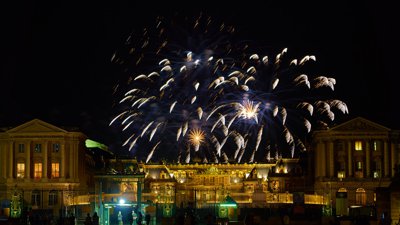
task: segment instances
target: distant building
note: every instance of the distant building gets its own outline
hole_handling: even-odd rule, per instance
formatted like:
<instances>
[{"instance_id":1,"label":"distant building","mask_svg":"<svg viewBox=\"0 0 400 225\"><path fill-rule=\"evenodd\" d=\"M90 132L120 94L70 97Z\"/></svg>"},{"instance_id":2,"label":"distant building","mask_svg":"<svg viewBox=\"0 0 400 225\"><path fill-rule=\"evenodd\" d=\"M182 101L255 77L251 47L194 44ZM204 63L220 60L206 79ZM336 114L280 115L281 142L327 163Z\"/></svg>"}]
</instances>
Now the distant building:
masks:
<instances>
[{"instance_id":1,"label":"distant building","mask_svg":"<svg viewBox=\"0 0 400 225\"><path fill-rule=\"evenodd\" d=\"M16 217L24 211L48 216L52 215L56 217L70 213L76 213L74 205L87 204L90 202L88 193L94 188L93 176L93 171L94 162L90 155L86 154L85 141L86 137L83 133L75 131L68 131L45 122L38 119L34 119L17 127L0 132L0 201L2 201L2 209L0 213L9 214ZM90 204L88 208L90 211Z\"/></svg>"},{"instance_id":2,"label":"distant building","mask_svg":"<svg viewBox=\"0 0 400 225\"><path fill-rule=\"evenodd\" d=\"M376 207L378 215L390 211L390 203L386 201L389 197L384 197L379 191L389 187L391 181L395 174L395 169L400 160L399 153L399 131L392 130L383 126L363 118L359 117L328 129L314 131L312 138L312 153L314 157L314 176L315 180L314 185L316 193L324 196L327 200L326 205L336 209L336 215L347 215L358 208L365 208L368 206ZM398 212L391 217L397 219L399 218ZM378 196L382 196L381 201ZM367 212L371 214L376 212Z\"/></svg>"},{"instance_id":3,"label":"distant building","mask_svg":"<svg viewBox=\"0 0 400 225\"><path fill-rule=\"evenodd\" d=\"M98 211L102 221L112 223L117 221L117 213L121 211L124 219L128 220L133 215L132 211L138 207L145 213L151 213L152 218L171 218L178 209L196 208L236 221L239 211L262 209L292 208L292 214L301 214L322 211L327 214L347 215L356 213L379 217L383 214L395 221L399 219L400 193L398 172L400 157L400 131L392 130L363 118L359 117L333 127L314 131L311 140L309 150L304 154L304 158L275 158L263 163L223 163L219 164L207 163L172 164L167 162L151 163L146 164L133 159L106 159L96 166L94 158L99 156L90 153L85 146L86 136L80 132L66 130L36 119L11 129L6 129L0 132L0 213L19 218L25 209L34 213L52 215L57 217L73 213L80 217L89 212ZM391 182L397 179L397 183Z\"/></svg>"},{"instance_id":4,"label":"distant building","mask_svg":"<svg viewBox=\"0 0 400 225\"><path fill-rule=\"evenodd\" d=\"M114 159L109 162L107 170L102 174L96 175L96 191L101 197L103 206L97 199L95 204L105 220L111 223L115 222L119 211L125 216L129 215L131 211L137 207L139 199L144 212L146 207L157 205L158 218L167 218L175 215L176 211L189 208L194 208L215 214L218 210L217 216L237 220L237 212L234 207L230 208L223 203L231 201L245 213L245 209L251 209L258 208L262 210L297 204L303 207L307 205L321 206L324 202L322 196L315 195L312 191L307 192L309 184L306 183L305 174L299 163L299 159L273 159L268 163L214 164L210 163L170 164L166 163L148 164L138 162L134 159Z\"/></svg>"}]
</instances>

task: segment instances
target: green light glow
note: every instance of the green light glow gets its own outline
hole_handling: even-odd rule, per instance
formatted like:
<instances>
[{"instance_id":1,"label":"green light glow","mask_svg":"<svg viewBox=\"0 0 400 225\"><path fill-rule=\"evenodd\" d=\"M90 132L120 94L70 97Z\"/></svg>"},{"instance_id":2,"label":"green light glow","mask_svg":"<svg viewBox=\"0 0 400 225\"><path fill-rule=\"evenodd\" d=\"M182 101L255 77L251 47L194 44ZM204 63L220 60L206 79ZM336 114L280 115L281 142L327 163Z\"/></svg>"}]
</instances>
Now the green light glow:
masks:
<instances>
[{"instance_id":1,"label":"green light glow","mask_svg":"<svg viewBox=\"0 0 400 225\"><path fill-rule=\"evenodd\" d=\"M87 148L98 148L111 154L114 154L110 151L109 151L107 146L101 143L88 139L86 139L85 144Z\"/></svg>"},{"instance_id":2,"label":"green light glow","mask_svg":"<svg viewBox=\"0 0 400 225\"><path fill-rule=\"evenodd\" d=\"M224 204L220 204L220 206L225 207L237 207L237 205L232 203L222 203Z\"/></svg>"}]
</instances>

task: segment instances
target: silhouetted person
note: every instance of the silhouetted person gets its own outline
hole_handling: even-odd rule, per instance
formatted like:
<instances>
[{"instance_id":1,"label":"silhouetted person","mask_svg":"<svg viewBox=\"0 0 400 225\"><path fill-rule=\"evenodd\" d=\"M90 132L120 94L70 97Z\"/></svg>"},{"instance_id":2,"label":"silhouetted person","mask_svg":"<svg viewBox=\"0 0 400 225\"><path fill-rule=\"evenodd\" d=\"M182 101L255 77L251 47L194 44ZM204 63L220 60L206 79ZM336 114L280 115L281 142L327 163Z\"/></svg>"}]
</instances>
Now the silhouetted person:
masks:
<instances>
[{"instance_id":1,"label":"silhouetted person","mask_svg":"<svg viewBox=\"0 0 400 225\"><path fill-rule=\"evenodd\" d=\"M142 221L143 217L141 212L139 211L138 211L136 220L136 224L138 225L142 225Z\"/></svg>"},{"instance_id":2,"label":"silhouetted person","mask_svg":"<svg viewBox=\"0 0 400 225\"><path fill-rule=\"evenodd\" d=\"M123 220L121 211L119 211L118 214L118 225L123 225Z\"/></svg>"},{"instance_id":3,"label":"silhouetted person","mask_svg":"<svg viewBox=\"0 0 400 225\"><path fill-rule=\"evenodd\" d=\"M71 213L69 219L69 224L71 225L75 225L75 218L74 214Z\"/></svg>"},{"instance_id":4,"label":"silhouetted person","mask_svg":"<svg viewBox=\"0 0 400 225\"><path fill-rule=\"evenodd\" d=\"M129 225L133 225L133 220L134 222L133 215L132 214L134 213L131 214L128 214L128 219Z\"/></svg>"},{"instance_id":5,"label":"silhouetted person","mask_svg":"<svg viewBox=\"0 0 400 225\"><path fill-rule=\"evenodd\" d=\"M86 216L84 224L87 225L92 225L92 219L89 213L87 213L87 216Z\"/></svg>"},{"instance_id":6,"label":"silhouetted person","mask_svg":"<svg viewBox=\"0 0 400 225\"><path fill-rule=\"evenodd\" d=\"M99 225L99 218L96 211L95 213L94 211L94 213L92 217L93 225Z\"/></svg>"},{"instance_id":7,"label":"silhouetted person","mask_svg":"<svg viewBox=\"0 0 400 225\"><path fill-rule=\"evenodd\" d=\"M146 213L145 217L146 225L149 225L150 223L151 217L149 213Z\"/></svg>"}]
</instances>

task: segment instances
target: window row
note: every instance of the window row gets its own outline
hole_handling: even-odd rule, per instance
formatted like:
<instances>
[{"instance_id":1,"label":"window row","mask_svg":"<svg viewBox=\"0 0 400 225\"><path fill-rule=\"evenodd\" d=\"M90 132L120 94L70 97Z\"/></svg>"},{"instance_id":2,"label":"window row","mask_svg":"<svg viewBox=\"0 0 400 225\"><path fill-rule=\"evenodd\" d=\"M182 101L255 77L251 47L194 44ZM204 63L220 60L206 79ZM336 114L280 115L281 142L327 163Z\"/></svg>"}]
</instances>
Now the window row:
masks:
<instances>
[{"instance_id":1,"label":"window row","mask_svg":"<svg viewBox=\"0 0 400 225\"><path fill-rule=\"evenodd\" d=\"M42 178L43 172L43 164L41 163L34 163L33 170L33 177L34 179L38 179ZM51 178L59 178L60 176L60 163L56 162L52 162L54 163L51 163ZM25 178L25 163L17 163L17 178Z\"/></svg>"},{"instance_id":2,"label":"window row","mask_svg":"<svg viewBox=\"0 0 400 225\"><path fill-rule=\"evenodd\" d=\"M42 195L41 191L37 190L34 190L33 192L32 190L31 201L32 206L41 206ZM59 204L58 203L58 192L54 190L52 191L50 191L48 195L48 205L50 206Z\"/></svg>"},{"instance_id":3,"label":"window row","mask_svg":"<svg viewBox=\"0 0 400 225\"><path fill-rule=\"evenodd\" d=\"M363 178L367 175L366 172L365 162L357 160L358 161L355 161L352 168L352 172L354 173L354 177L359 178ZM383 175L381 175L382 167L382 162L379 160L375 160L370 162L370 168L369 166L370 175L368 175L368 177L372 176L374 178L379 178ZM345 162L341 161L336 163L337 173L337 178L341 179L345 178L349 168L348 169L348 164Z\"/></svg>"},{"instance_id":4,"label":"window row","mask_svg":"<svg viewBox=\"0 0 400 225\"><path fill-rule=\"evenodd\" d=\"M366 142L361 140L357 140L353 142L352 147L355 151L363 151L366 147L366 145L369 145L371 150L375 151L379 151L383 148L382 147L383 142L381 141L376 140L372 142ZM340 141L339 141L335 143L335 148L340 151L342 151L346 148L344 146L346 142Z\"/></svg>"},{"instance_id":5,"label":"window row","mask_svg":"<svg viewBox=\"0 0 400 225\"><path fill-rule=\"evenodd\" d=\"M41 153L42 151L42 144L38 143L35 143L33 147L34 153ZM57 153L61 150L60 145L59 143L53 143L52 146L51 150L53 153ZM24 143L19 143L18 146L18 153L25 153L25 151L26 147Z\"/></svg>"},{"instance_id":6,"label":"window row","mask_svg":"<svg viewBox=\"0 0 400 225\"><path fill-rule=\"evenodd\" d=\"M367 196L366 192L364 188L357 188L356 191L356 199L355 204L358 205L366 205L367 201ZM341 188L337 191L340 193L341 192L347 193L347 189L345 188ZM374 202L375 200L376 195L374 192Z\"/></svg>"}]
</instances>

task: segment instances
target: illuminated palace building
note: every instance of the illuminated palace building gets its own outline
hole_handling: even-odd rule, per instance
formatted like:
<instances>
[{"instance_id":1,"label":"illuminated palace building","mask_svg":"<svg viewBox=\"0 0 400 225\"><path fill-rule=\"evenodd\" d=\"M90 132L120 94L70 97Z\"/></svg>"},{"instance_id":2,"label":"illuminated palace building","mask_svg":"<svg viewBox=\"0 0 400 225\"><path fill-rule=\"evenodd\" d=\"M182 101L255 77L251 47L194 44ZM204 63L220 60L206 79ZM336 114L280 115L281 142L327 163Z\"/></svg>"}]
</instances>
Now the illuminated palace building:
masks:
<instances>
[{"instance_id":1,"label":"illuminated palace building","mask_svg":"<svg viewBox=\"0 0 400 225\"><path fill-rule=\"evenodd\" d=\"M312 148L314 156L315 192L326 197L332 201L326 203L336 209L336 215L347 215L349 209L365 206L376 206L378 215L388 211L392 208L391 216L396 222L399 217L398 205L394 206L392 201L392 207L388 197L379 190L387 190L396 173L396 167L399 162L399 131L394 131L390 129L359 117L326 130L319 130L314 132L312 138L313 144Z\"/></svg>"},{"instance_id":2,"label":"illuminated palace building","mask_svg":"<svg viewBox=\"0 0 400 225\"><path fill-rule=\"evenodd\" d=\"M80 132L70 132L37 119L31 121L11 129L5 129L0 134L0 191L1 209L0 214L10 215L12 217L19 217L24 210L30 210L38 212L41 216L48 215L58 216L69 212L69 209L79 201L78 196L83 194L87 195L92 187L92 177L93 171L91 167L93 163L89 156L85 151L85 135Z\"/></svg>"},{"instance_id":3,"label":"illuminated palace building","mask_svg":"<svg viewBox=\"0 0 400 225\"><path fill-rule=\"evenodd\" d=\"M122 200L124 206L136 206L140 197L143 212L146 212L146 207L156 206L157 218L166 218L171 217L176 213L176 209L194 208L216 214L218 218L226 218L232 220L238 220L239 209L248 208L265 208L278 207L284 204L293 204L293 193L297 193L303 199L303 203L313 205L322 205L324 201L322 195L304 194L304 190L308 188L305 176L298 159L284 159L274 160L269 163L255 164L203 164L199 163L187 164L143 164L131 159L111 160L107 171L102 175L96 175L96 193L102 193L101 197L104 209L102 213L104 218L111 221L116 218L116 214L120 211L124 214L120 201ZM95 205L101 206L97 201Z\"/></svg>"},{"instance_id":4,"label":"illuminated palace building","mask_svg":"<svg viewBox=\"0 0 400 225\"><path fill-rule=\"evenodd\" d=\"M143 213L150 213L153 219L173 217L182 209L193 208L205 210L220 218L237 220L240 214L248 209L273 209L291 206L293 211L299 213L310 207L319 209L328 214L347 215L357 208L376 208L376 212L367 212L376 215L386 211L395 220L399 217L397 210L399 202L390 197L390 186L396 173L396 166L399 160L399 133L363 118L356 118L342 124L329 128L314 131L306 157L291 159L283 158L273 159L269 162L248 164L244 163L209 164L195 163L186 164L152 163L147 164L131 159L111 159L97 167L93 160L95 156L84 145L86 137L82 133L67 131L36 119L17 127L3 131L0 135L0 186L1 214L18 216L19 208L23 207L33 211L46 211L57 217L72 212L82 219L89 212L98 212L103 224L116 223L117 215L120 210L124 218L128 218L134 208L141 209Z\"/></svg>"}]
</instances>

